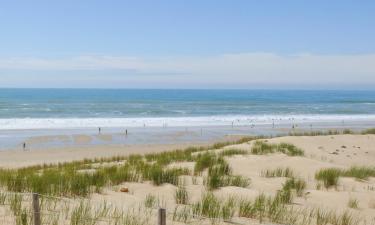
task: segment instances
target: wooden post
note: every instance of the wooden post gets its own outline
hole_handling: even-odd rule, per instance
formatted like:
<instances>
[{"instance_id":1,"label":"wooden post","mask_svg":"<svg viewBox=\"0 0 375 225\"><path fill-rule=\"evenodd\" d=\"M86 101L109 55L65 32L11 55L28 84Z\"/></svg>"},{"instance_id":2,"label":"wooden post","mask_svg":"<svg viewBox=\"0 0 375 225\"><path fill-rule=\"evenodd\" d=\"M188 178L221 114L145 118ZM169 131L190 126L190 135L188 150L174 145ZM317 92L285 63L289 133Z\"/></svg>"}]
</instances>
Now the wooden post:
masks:
<instances>
[{"instance_id":1,"label":"wooden post","mask_svg":"<svg viewBox=\"0 0 375 225\"><path fill-rule=\"evenodd\" d=\"M162 208L159 208L158 215L158 225L166 225L166 209Z\"/></svg>"},{"instance_id":2,"label":"wooden post","mask_svg":"<svg viewBox=\"0 0 375 225\"><path fill-rule=\"evenodd\" d=\"M39 195L37 193L33 193L32 196L33 196L32 199L33 204L34 218L34 225L41 225L40 212L39 199Z\"/></svg>"}]
</instances>

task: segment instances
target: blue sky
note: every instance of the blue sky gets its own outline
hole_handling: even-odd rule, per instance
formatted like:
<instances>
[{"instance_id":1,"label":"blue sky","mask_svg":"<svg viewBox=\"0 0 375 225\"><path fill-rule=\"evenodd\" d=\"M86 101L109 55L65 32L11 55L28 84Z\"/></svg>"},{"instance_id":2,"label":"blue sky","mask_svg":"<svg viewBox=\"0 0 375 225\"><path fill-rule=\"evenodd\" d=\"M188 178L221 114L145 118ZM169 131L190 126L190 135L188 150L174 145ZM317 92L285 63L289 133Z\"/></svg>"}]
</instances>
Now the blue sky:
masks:
<instances>
[{"instance_id":1,"label":"blue sky","mask_svg":"<svg viewBox=\"0 0 375 225\"><path fill-rule=\"evenodd\" d=\"M0 8L0 87L147 87L232 88L277 87L294 88L298 87L315 88L321 87L330 88L344 87L349 88L371 88L375 83L375 1L276 1L224 0L125 1L69 1L1 1Z\"/></svg>"}]
</instances>

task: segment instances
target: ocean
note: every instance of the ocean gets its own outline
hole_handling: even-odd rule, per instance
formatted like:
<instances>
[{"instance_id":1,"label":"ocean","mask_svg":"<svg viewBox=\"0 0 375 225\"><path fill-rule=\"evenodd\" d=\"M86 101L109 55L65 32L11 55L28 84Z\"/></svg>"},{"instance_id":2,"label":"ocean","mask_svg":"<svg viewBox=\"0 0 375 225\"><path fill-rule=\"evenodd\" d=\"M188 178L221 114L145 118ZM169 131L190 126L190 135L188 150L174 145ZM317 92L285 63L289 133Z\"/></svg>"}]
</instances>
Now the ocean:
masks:
<instances>
[{"instance_id":1,"label":"ocean","mask_svg":"<svg viewBox=\"0 0 375 225\"><path fill-rule=\"evenodd\" d=\"M154 127L177 126L211 126L242 125L280 123L291 121L302 122L326 121L337 122L355 120L370 121L375 119L375 91L311 90L199 90L103 89L0 89L0 129L10 130L15 129L76 128L105 127L137 127L150 126Z\"/></svg>"}]
</instances>

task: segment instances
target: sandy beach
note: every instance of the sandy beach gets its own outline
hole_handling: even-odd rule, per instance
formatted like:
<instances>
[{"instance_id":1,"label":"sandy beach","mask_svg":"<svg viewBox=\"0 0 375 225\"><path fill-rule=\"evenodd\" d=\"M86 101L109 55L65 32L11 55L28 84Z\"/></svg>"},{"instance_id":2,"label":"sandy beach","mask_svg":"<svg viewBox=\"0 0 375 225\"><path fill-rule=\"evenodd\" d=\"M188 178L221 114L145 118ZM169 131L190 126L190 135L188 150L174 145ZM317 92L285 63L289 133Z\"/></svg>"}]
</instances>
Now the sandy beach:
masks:
<instances>
[{"instance_id":1,"label":"sandy beach","mask_svg":"<svg viewBox=\"0 0 375 225\"><path fill-rule=\"evenodd\" d=\"M252 154L252 149L256 141L249 141L238 144L233 144L214 150L207 150L218 153L233 149L244 151L240 154L224 156L233 174L242 176L250 181L249 185L245 187L233 186L224 186L211 191L217 198L226 199L233 197L237 199L253 199L262 194L266 196L275 196L289 178L285 177L265 177L263 173L281 168L289 168L298 179L302 179L306 184L302 194L294 197L290 205L293 209L306 212L313 209L318 209L331 213L337 213L338 218L343 212L349 212L353 221L346 224L373 224L375 220L375 178L371 176L367 179L357 179L353 177L340 177L335 187L325 188L318 185L315 175L320 169L329 168L348 169L353 166L375 167L375 135L346 134L346 135L304 136L288 136L260 140L270 145L284 143L291 144L304 151L304 156L292 156L277 152L269 154ZM0 152L0 167L5 168L15 168L46 163L66 162L88 158L95 158L135 154L154 153L185 148L189 145L144 145L140 146L101 146L86 148L75 148L23 151L12 151ZM170 213L175 212L183 206L176 204L175 194L178 186L166 183L159 185L155 185L148 181L140 182L125 182L114 185L105 186L101 192L92 194L86 199L99 207L104 201L119 209L128 210L142 206L152 196ZM180 177L187 192L189 205L199 201L208 190L204 183L207 175L205 171L201 176L185 175ZM255 218L238 217L236 212L230 221L242 224L258 224L259 220ZM195 167L195 162L174 162L166 166L170 168L185 168L192 172ZM92 163L91 169L116 165L122 165L123 161L117 162ZM185 224L170 214L167 219L169 224ZM153 223L156 217L156 211L151 209L148 223ZM211 224L212 220L208 219L198 223ZM4 225L10 219L5 216L2 220ZM119 190L125 187L129 190L125 194ZM73 204L78 204L79 200L72 198ZM0 206L4 212L9 212L8 208ZM312 219L308 224L316 224L316 219ZM349 201L355 202L355 206L350 206ZM197 224L197 220L191 219L191 223ZM225 223L224 220L218 220L217 223Z\"/></svg>"}]
</instances>

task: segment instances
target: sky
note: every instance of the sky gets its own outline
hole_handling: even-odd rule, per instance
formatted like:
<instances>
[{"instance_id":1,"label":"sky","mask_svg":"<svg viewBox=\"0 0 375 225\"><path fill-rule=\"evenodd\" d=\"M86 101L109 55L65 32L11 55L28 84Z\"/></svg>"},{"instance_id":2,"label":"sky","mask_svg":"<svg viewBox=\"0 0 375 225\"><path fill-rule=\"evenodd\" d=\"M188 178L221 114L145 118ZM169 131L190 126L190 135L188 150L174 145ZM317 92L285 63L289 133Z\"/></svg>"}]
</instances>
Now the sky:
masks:
<instances>
[{"instance_id":1,"label":"sky","mask_svg":"<svg viewBox=\"0 0 375 225\"><path fill-rule=\"evenodd\" d=\"M114 88L235 88L328 89L375 89L375 1L335 0L330 1L254 0L141 0L137 1L115 0L102 1L96 0L52 0L14 1L0 0L0 87Z\"/></svg>"}]
</instances>

